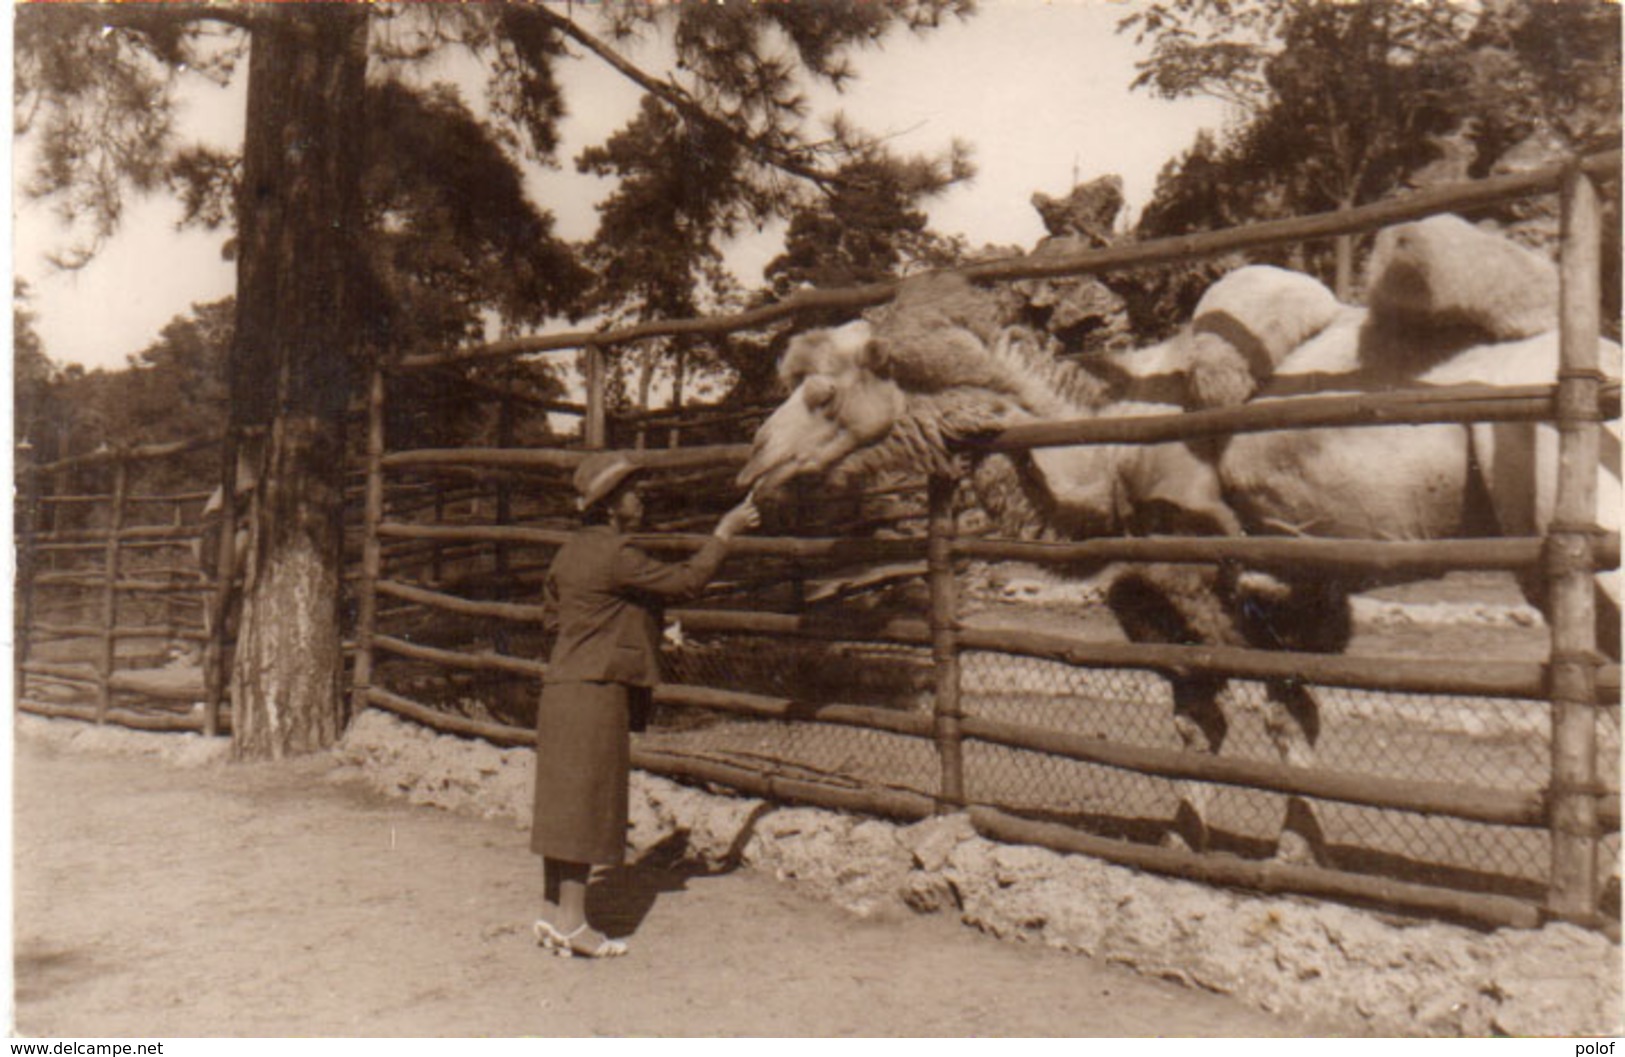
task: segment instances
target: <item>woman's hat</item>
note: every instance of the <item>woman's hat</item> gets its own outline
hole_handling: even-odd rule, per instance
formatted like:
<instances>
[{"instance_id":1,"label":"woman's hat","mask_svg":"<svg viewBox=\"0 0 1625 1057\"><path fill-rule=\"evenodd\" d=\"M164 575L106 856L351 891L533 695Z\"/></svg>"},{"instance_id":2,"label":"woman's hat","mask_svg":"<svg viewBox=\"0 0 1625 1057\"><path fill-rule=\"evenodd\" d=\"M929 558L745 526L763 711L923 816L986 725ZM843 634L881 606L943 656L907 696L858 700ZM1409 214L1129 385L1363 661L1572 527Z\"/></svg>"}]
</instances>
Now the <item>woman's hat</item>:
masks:
<instances>
[{"instance_id":1,"label":"woman's hat","mask_svg":"<svg viewBox=\"0 0 1625 1057\"><path fill-rule=\"evenodd\" d=\"M625 456L617 453L593 453L585 458L578 464L573 477L573 485L578 494L576 503L578 510L585 511L604 499L641 468Z\"/></svg>"}]
</instances>

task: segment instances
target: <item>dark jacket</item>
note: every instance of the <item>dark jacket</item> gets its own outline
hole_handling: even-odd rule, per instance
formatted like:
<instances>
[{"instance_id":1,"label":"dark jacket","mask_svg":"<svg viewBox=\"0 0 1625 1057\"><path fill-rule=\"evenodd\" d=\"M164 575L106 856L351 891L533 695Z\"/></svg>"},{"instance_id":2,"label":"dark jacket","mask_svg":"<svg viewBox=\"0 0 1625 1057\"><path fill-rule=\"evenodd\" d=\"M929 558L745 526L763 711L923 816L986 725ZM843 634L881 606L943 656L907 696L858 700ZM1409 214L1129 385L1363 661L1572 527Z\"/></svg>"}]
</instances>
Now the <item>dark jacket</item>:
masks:
<instances>
[{"instance_id":1,"label":"dark jacket","mask_svg":"<svg viewBox=\"0 0 1625 1057\"><path fill-rule=\"evenodd\" d=\"M728 545L714 537L687 562L671 563L655 560L610 526L594 525L578 531L556 554L544 586L544 628L557 634L546 674L546 682L595 681L648 687L660 682L658 649L664 603L697 593L715 574L726 553Z\"/></svg>"}]
</instances>

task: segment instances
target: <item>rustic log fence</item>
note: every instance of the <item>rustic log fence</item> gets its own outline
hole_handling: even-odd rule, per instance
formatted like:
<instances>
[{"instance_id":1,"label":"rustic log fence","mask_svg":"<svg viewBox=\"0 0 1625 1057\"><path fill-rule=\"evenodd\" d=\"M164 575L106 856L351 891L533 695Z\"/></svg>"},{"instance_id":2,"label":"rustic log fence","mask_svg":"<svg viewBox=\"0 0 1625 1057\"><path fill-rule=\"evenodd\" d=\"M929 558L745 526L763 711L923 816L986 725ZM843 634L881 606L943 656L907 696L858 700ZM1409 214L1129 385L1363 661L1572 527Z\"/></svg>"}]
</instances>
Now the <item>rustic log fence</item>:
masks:
<instances>
[{"instance_id":1,"label":"rustic log fence","mask_svg":"<svg viewBox=\"0 0 1625 1057\"><path fill-rule=\"evenodd\" d=\"M218 438L210 438L105 450L40 464L31 463L25 446L16 467L19 502L15 530L18 557L14 694L19 711L160 730L216 730L212 716L194 714L192 706L203 700L203 687L188 679L154 678L139 665L121 668L120 642L134 640L207 644L212 638L201 615L210 587L189 552L204 539L201 513L209 492L193 490L144 495L133 489L144 473L213 447ZM106 492L64 492L85 475L111 477ZM70 701L48 689L67 690Z\"/></svg>"},{"instance_id":2,"label":"rustic log fence","mask_svg":"<svg viewBox=\"0 0 1625 1057\"><path fill-rule=\"evenodd\" d=\"M1143 444L1256 431L1340 426L1499 421L1557 422L1561 440L1558 515L1547 537L1398 543L1296 539L1100 539L1067 544L956 537L952 481L928 481L918 531L892 538L746 538L736 542L729 583L702 603L668 614L694 642L721 644L725 687L683 678L657 688L656 705L673 713L887 739L842 744L834 762L795 763L734 749L723 753L657 730L634 743L634 764L650 771L757 795L908 819L964 809L980 832L1213 883L1358 901L1495 925L1533 926L1551 916L1608 928L1614 918L1599 852L1619 831L1618 749L1620 672L1596 654L1593 570L1618 567L1619 534L1598 532L1594 480L1601 420L1619 416L1620 386L1597 369L1598 225L1593 178L1617 180L1621 156L1616 151L1567 165L1440 190L1335 214L1064 256L987 262L962 270L977 282L1084 275L1375 230L1401 221L1559 191L1563 202L1562 367L1556 385L1298 398L1214 412L1032 424L966 445L979 453L1068 444ZM892 297L895 283L808 293L741 314L510 341L373 366L367 396L350 706L380 708L442 730L512 746L532 743L533 733L513 716L414 695L391 681L397 670L516 680L531 698L544 673L539 606L525 600L527 579L568 535L567 476L586 451L604 447L612 432L634 438L630 457L691 494L694 474L741 463L747 445L657 446L690 419L711 428L756 421L759 409L688 409L686 418L647 413L617 421L604 404L606 356L647 337L722 335L792 320L804 312L877 306ZM966 624L959 592L966 562L1055 565L1110 562L1233 563L1266 570L1435 574L1460 569L1546 573L1552 590L1548 658L1460 663L1093 641L1068 632L998 629ZM1502 788L1483 779L1456 781L1196 754L986 713L970 668L990 656L1066 670L1277 680L1387 694L1455 695L1490 701L1549 701L1548 771L1534 787ZM195 541L199 530L182 509L205 495L140 496L131 492L130 466L214 442L198 441L19 467L17 699L22 710L158 729L224 729L225 619L207 633L168 609L169 637L208 643L203 716L141 712L115 707L133 681L116 669L118 639L150 629L126 620L129 595L227 604L233 572L229 530L216 557L216 583L135 574L133 553ZM1009 803L980 776L993 752L1057 760L1165 782L1198 782L1464 825L1470 842L1487 826L1542 836L1550 858L1535 887L1392 876L1368 869L1298 865L1166 848L1068 819L1078 812ZM389 451L384 440L391 379L497 359L562 351L582 352L588 386L584 405L532 401L501 385L481 383L500 404L499 447ZM804 648L826 675L856 678L870 649L905 661L928 708L838 699L846 694L734 678L767 642L776 656ZM804 580L845 566L887 564L924 571L924 615L818 609ZM560 450L509 447L519 409L580 416L580 445ZM36 592L100 588L95 618L41 619ZM115 474L107 493L42 495L41 483L92 464ZM96 657L90 666L29 658L30 643L65 638L91 641ZM27 697L29 677L89 685L96 703L67 705ZM50 512L86 505L107 511L106 528L59 528ZM704 538L668 532L646 537L650 549L682 554ZM96 570L41 568L42 558L101 553ZM132 506L171 503L167 523L129 524ZM869 751L908 777L856 766ZM496 631L436 637L448 621ZM226 525L233 522L231 470L224 475ZM846 649L837 665L816 651Z\"/></svg>"},{"instance_id":3,"label":"rustic log fence","mask_svg":"<svg viewBox=\"0 0 1625 1057\"><path fill-rule=\"evenodd\" d=\"M1560 190L1563 204L1563 365L1556 386L1481 387L1286 400L1220 411L1028 425L967 446L981 452L1091 443L1140 444L1253 431L1340 426L1499 421L1557 422L1562 440L1559 516L1548 537L1399 543L1292 539L1110 539L1058 545L955 537L952 481L929 482L924 535L901 540L744 538L731 565L766 561L799 570L866 561L923 565L930 592L925 617L831 618L810 611L770 612L702 606L669 613L688 636L728 642L855 643L913 651L929 671L927 711L677 682L659 687L655 700L666 708L866 731L929 746L936 775L922 788L690 749L672 738L644 736L633 750L637 766L683 779L715 783L750 793L908 818L961 809L989 836L1029 841L1214 883L1366 901L1493 924L1531 926L1551 916L1607 927L1598 857L1601 840L1620 826L1617 771L1598 762L1598 716L1618 730L1619 668L1599 660L1592 623L1593 570L1618 566L1619 536L1597 532L1594 485L1600 421L1619 416L1619 385L1597 369L1597 222L1592 177L1617 179L1618 152L1330 215L1053 258L989 262L962 270L978 282L1088 274L1367 231L1421 217ZM535 634L530 655L418 642L378 626L379 600L468 620L534 627L541 609L523 600L466 597L400 579L386 570L386 545L413 542L550 550L569 532L562 509L526 524L423 524L385 514L379 501L387 474L550 473L559 492L584 451L606 443L601 381L609 351L651 337L719 335L767 326L808 311L856 310L889 300L893 283L848 290L804 292L778 304L734 315L646 324L609 332L524 338L377 366L372 375L366 539L354 707L374 706L447 730L516 746L533 740L525 726L451 711L384 684L386 661L535 680L546 677ZM1436 574L1455 569L1546 572L1552 579L1551 651L1547 661L1499 660L1462 665L1430 660L1284 654L1261 650L1091 641L1066 633L968 627L961 618L956 571L967 561L1237 563L1264 569ZM1281 679L1374 692L1551 701L1550 773L1537 789L1400 777L1182 752L1008 721L966 707L964 657L992 653L1068 666L1253 680ZM1465 890L1346 869L1256 861L1156 847L1025 815L967 790L974 746L1054 757L1164 779L1305 796L1332 803L1548 834L1550 859L1540 891ZM584 353L588 386L581 448L385 451L381 427L389 378L420 370L561 350ZM629 455L657 472L739 464L744 444L659 448L643 440ZM651 548L683 552L699 545L699 537L653 535ZM646 415L633 426L646 436L668 422Z\"/></svg>"}]
</instances>

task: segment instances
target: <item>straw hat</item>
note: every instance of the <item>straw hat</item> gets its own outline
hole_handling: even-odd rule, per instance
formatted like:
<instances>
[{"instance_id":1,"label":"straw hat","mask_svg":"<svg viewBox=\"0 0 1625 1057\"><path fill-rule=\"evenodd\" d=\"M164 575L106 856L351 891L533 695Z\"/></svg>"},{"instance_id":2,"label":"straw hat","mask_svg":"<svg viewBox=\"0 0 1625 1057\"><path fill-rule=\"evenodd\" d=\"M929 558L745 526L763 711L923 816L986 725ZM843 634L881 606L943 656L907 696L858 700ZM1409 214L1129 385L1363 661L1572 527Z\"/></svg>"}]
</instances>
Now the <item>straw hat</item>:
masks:
<instances>
[{"instance_id":1,"label":"straw hat","mask_svg":"<svg viewBox=\"0 0 1625 1057\"><path fill-rule=\"evenodd\" d=\"M633 474L641 468L619 453L594 453L583 459L576 469L573 478L573 485L578 494L576 503L578 510L585 511L604 499Z\"/></svg>"}]
</instances>

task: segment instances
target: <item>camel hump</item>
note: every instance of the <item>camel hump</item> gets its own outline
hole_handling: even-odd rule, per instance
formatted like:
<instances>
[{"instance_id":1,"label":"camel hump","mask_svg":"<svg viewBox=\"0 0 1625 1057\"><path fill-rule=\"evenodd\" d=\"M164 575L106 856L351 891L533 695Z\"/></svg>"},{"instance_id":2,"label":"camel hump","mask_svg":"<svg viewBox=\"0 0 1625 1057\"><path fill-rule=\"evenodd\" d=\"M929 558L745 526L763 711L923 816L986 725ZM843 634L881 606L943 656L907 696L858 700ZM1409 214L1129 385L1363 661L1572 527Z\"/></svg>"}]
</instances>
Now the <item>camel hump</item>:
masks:
<instances>
[{"instance_id":1,"label":"camel hump","mask_svg":"<svg viewBox=\"0 0 1625 1057\"><path fill-rule=\"evenodd\" d=\"M1342 307L1332 292L1320 281L1306 274L1266 265L1251 265L1230 272L1206 291L1196 307L1192 325L1193 334L1212 334L1232 344L1247 357L1259 381L1269 376L1288 353L1324 329L1339 313Z\"/></svg>"},{"instance_id":2,"label":"camel hump","mask_svg":"<svg viewBox=\"0 0 1625 1057\"><path fill-rule=\"evenodd\" d=\"M1002 327L1002 315L998 295L955 272L923 273L903 279L890 306L869 313L882 334L891 329L909 331L933 328L956 327L969 331L984 343L991 343Z\"/></svg>"},{"instance_id":3,"label":"camel hump","mask_svg":"<svg viewBox=\"0 0 1625 1057\"><path fill-rule=\"evenodd\" d=\"M1341 312L1343 307L1325 285L1309 275L1267 265L1250 265L1230 272L1208 289L1197 305L1190 330L1187 406L1192 408L1232 406L1249 398L1275 371L1288 354L1326 328Z\"/></svg>"},{"instance_id":4,"label":"camel hump","mask_svg":"<svg viewBox=\"0 0 1625 1057\"><path fill-rule=\"evenodd\" d=\"M1001 330L997 295L955 273L928 273L903 280L892 302L867 314L874 327L874 348L869 365L880 374L915 392L933 392L956 385L973 385L1007 393L1015 384L1006 368L995 362L988 352Z\"/></svg>"},{"instance_id":5,"label":"camel hump","mask_svg":"<svg viewBox=\"0 0 1625 1057\"><path fill-rule=\"evenodd\" d=\"M1378 236L1372 255L1367 299L1373 326L1384 331L1468 332L1481 340L1510 341L1534 336L1556 328L1560 280L1556 264L1502 235L1478 228L1456 215L1444 214L1387 229Z\"/></svg>"}]
</instances>

